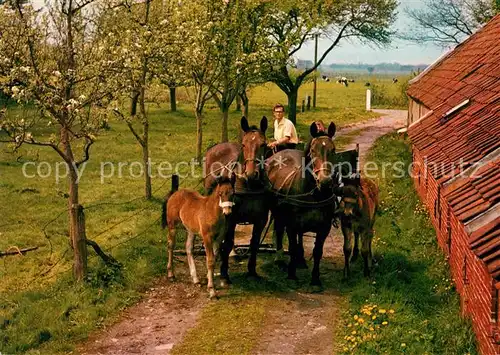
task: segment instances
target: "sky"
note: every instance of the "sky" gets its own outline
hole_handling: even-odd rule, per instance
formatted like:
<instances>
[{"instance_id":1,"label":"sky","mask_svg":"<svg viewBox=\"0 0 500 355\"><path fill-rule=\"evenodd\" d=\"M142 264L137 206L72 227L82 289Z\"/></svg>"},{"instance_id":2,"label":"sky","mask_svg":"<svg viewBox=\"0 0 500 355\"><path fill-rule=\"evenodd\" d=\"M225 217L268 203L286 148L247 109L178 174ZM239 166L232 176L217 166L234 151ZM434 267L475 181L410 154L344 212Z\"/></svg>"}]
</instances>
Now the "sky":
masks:
<instances>
[{"instance_id":1,"label":"sky","mask_svg":"<svg viewBox=\"0 0 500 355\"><path fill-rule=\"evenodd\" d=\"M325 59L323 64L340 63L359 63L374 64L384 62L397 62L401 64L431 64L445 51L441 48L430 45L418 45L412 44L399 40L394 40L391 46L385 49L373 48L367 45L356 42L348 42L344 40L339 43ZM397 20L394 26L396 30L406 30L410 24L409 19L404 15L404 7L417 8L424 6L423 0L400 0ZM297 54L297 58L301 59L314 61L314 42L310 41ZM318 56L320 56L331 43L329 40L320 38L318 45ZM44 0L31 0L36 8L43 6Z\"/></svg>"},{"instance_id":2,"label":"sky","mask_svg":"<svg viewBox=\"0 0 500 355\"><path fill-rule=\"evenodd\" d=\"M325 59L323 64L340 63L359 63L374 64L384 62L397 62L401 64L429 64L435 61L440 55L446 51L441 48L430 45L416 45L400 40L394 40L391 46L385 49L373 48L365 44L354 42L341 41L338 46L333 49ZM397 19L394 27L396 31L406 30L412 24L403 11L405 7L414 8L420 8L424 5L422 0L400 0ZM310 41L298 52L297 57L300 59L314 61L314 42ZM319 38L318 45L318 57L331 45L331 41Z\"/></svg>"}]
</instances>

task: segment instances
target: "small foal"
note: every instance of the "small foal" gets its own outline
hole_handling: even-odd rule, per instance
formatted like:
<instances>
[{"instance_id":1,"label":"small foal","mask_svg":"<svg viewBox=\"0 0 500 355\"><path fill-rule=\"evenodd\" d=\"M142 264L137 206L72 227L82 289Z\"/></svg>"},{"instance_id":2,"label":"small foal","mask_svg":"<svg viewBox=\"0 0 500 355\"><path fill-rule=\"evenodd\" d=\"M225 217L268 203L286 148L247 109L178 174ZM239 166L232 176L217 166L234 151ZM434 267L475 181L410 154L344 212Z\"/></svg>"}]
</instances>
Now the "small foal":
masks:
<instances>
[{"instance_id":1,"label":"small foal","mask_svg":"<svg viewBox=\"0 0 500 355\"><path fill-rule=\"evenodd\" d=\"M191 276L195 285L200 283L197 274L193 254L194 234L201 235L205 247L207 268L208 288L210 298L216 297L213 279L214 274L215 258L214 250L218 250L216 246L224 236L227 226L227 216L232 213L234 190L234 179L220 178L217 182L217 188L208 196L203 196L194 190L186 189L177 190L176 182L172 181L172 190L163 203L162 224L163 229L168 226L169 233L168 258L167 270L169 279L175 279L173 268L173 253L176 241L176 226L182 222L188 233L186 243L186 252Z\"/></svg>"}]
</instances>

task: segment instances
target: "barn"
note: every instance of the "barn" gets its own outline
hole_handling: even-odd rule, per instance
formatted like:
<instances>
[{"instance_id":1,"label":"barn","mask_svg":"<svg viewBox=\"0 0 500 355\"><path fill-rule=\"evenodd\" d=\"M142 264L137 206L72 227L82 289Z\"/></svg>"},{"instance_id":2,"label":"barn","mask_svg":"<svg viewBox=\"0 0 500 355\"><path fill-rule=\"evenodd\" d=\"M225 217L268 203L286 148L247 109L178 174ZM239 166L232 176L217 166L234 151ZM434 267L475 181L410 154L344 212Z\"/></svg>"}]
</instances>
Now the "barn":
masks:
<instances>
[{"instance_id":1,"label":"barn","mask_svg":"<svg viewBox=\"0 0 500 355\"><path fill-rule=\"evenodd\" d=\"M460 294L463 314L471 318L481 354L500 354L500 131L500 15L497 15L479 31L437 61L411 81L407 92L410 99L408 121L408 134L412 144L413 158L412 170L415 187L421 199L427 207L436 232L439 245L444 251L449 262L456 287Z\"/></svg>"}]
</instances>

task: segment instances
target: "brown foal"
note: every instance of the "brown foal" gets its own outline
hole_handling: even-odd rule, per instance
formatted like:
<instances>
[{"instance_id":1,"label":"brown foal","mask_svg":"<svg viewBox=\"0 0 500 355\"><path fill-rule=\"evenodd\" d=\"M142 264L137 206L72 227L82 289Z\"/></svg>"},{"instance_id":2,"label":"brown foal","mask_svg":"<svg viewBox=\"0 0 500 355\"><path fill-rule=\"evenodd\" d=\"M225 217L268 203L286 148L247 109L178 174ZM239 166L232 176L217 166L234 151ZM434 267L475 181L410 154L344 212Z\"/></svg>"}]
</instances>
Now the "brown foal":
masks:
<instances>
[{"instance_id":1,"label":"brown foal","mask_svg":"<svg viewBox=\"0 0 500 355\"><path fill-rule=\"evenodd\" d=\"M213 278L214 278L215 254L218 245L225 234L227 226L227 216L232 213L234 190L234 179L221 177L218 181L215 190L208 196L203 196L194 190L186 189L177 190L173 178L172 191L163 203L162 228L168 227L168 263L167 267L168 277L171 281L175 278L173 264L173 253L176 241L176 227L182 222L188 233L186 243L186 252L191 276L194 284L200 284L197 274L193 254L193 247L195 234L201 235L205 247L208 284L207 288L211 299L216 297Z\"/></svg>"},{"instance_id":2,"label":"brown foal","mask_svg":"<svg viewBox=\"0 0 500 355\"><path fill-rule=\"evenodd\" d=\"M371 180L363 178L358 178L352 184L348 184L342 187L342 198L340 204L339 211L341 214L341 227L344 238L344 252L345 260L344 277L350 277L350 265L349 265L352 248L352 240L354 237L354 247L353 262L359 253L358 240L361 239L361 251L364 261L364 275L369 276L373 257L372 252L373 227L378 203L378 186Z\"/></svg>"}]
</instances>

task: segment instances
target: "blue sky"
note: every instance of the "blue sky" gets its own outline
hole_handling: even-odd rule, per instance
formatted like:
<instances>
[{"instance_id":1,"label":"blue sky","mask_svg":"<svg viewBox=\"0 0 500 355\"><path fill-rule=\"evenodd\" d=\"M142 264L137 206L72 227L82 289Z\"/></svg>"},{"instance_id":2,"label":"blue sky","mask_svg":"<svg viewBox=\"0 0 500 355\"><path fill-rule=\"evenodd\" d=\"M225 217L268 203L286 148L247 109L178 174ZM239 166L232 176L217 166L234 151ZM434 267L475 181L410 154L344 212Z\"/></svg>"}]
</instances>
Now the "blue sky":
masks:
<instances>
[{"instance_id":1,"label":"blue sky","mask_svg":"<svg viewBox=\"0 0 500 355\"><path fill-rule=\"evenodd\" d=\"M430 64L445 51L441 48L430 45L418 45L412 44L399 40L394 40L391 46L383 49L377 48L372 48L368 45L357 42L353 42L341 41L338 47L334 48L326 58L323 64L338 63L361 63L373 64L383 62L398 62L402 64ZM424 6L422 0L400 0L400 4L398 8L399 13L394 27L397 30L406 30L410 24L409 20L405 15L403 9L406 7L416 8ZM298 53L297 58L304 59L314 60L314 42L310 41ZM318 57L322 54L331 43L329 40L320 38L318 46Z\"/></svg>"}]
</instances>

